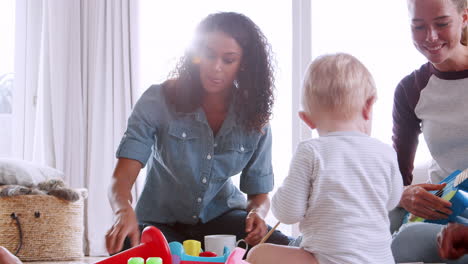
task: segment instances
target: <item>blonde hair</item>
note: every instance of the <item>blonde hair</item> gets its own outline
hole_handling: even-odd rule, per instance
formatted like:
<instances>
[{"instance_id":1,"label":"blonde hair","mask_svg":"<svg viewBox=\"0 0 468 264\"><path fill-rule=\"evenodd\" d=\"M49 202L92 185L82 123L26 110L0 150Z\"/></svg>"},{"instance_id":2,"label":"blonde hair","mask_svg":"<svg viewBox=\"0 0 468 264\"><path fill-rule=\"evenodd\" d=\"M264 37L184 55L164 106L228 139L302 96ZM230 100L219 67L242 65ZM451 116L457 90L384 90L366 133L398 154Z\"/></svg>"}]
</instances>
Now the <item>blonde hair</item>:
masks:
<instances>
[{"instance_id":1,"label":"blonde hair","mask_svg":"<svg viewBox=\"0 0 468 264\"><path fill-rule=\"evenodd\" d=\"M456 7L456 8L460 13L464 11L467 7L467 3L468 1L466 0L451 0L452 2Z\"/></svg>"},{"instance_id":2,"label":"blonde hair","mask_svg":"<svg viewBox=\"0 0 468 264\"><path fill-rule=\"evenodd\" d=\"M459 13L461 14L467 9L468 5L468 0L451 0L454 5ZM462 28L461 37L461 43L466 46L468 45L468 27L466 26Z\"/></svg>"},{"instance_id":3,"label":"blonde hair","mask_svg":"<svg viewBox=\"0 0 468 264\"><path fill-rule=\"evenodd\" d=\"M356 58L351 55L343 53L324 55L317 58L312 62L308 68L304 82L302 102L304 110L308 113L312 113L316 111L332 113L338 115L342 118L346 119L350 119L359 113L369 98L376 97L376 89L374 79L366 67Z\"/></svg>"}]
</instances>

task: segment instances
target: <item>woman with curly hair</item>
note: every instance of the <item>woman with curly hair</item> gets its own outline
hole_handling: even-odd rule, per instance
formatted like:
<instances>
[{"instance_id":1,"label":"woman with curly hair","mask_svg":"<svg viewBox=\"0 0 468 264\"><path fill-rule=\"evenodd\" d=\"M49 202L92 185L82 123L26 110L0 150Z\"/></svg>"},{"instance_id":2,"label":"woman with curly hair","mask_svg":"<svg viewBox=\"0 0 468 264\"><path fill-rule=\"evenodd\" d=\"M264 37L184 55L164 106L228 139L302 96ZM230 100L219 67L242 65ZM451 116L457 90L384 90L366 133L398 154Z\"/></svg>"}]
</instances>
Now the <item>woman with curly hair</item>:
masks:
<instances>
[{"instance_id":1,"label":"woman with curly hair","mask_svg":"<svg viewBox=\"0 0 468 264\"><path fill-rule=\"evenodd\" d=\"M126 247L138 245L141 230L148 225L156 226L163 232L169 242L190 239L202 241L205 235L216 234L235 234L237 239L244 238L249 245L256 245L270 228L263 220L269 209L268 193L273 189L273 173L271 161L271 133L269 123L273 102L273 78L270 46L260 29L246 16L236 13L216 13L208 16L198 25L193 45L182 58L172 77L162 84L151 86L137 102L128 121L128 127L117 151L118 162L113 175L109 197L115 216L115 222L106 235L107 251L112 254L121 250L126 237ZM148 163L146 183L135 210L131 206L131 189L140 170ZM277 231L269 239L270 243L288 244L290 239ZM234 186L230 177L240 173L240 190ZM241 192L247 193L247 201Z\"/></svg>"}]
</instances>

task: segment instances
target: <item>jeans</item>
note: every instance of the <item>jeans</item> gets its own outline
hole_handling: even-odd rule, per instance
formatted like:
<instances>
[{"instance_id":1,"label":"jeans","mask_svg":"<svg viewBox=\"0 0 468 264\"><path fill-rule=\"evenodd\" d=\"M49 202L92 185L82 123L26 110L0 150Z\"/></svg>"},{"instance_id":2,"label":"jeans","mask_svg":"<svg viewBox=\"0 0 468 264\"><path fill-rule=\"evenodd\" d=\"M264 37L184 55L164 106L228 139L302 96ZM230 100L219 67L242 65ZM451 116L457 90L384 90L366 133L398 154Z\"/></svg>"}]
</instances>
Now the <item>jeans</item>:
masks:
<instances>
[{"instance_id":1,"label":"jeans","mask_svg":"<svg viewBox=\"0 0 468 264\"><path fill-rule=\"evenodd\" d=\"M177 223L173 224L149 223L140 223L139 227L141 232L146 226L155 226L163 233L168 243L175 241L182 242L189 239L197 240L202 243L202 248L204 248L204 235L223 234L231 234L236 235L236 241L246 237L245 228L245 220L247 216L247 212L244 210L232 210L206 223L198 223L193 225ZM281 245L288 245L293 239L277 230L275 230L266 242ZM130 241L127 236L124 243L124 250L130 248ZM268 226L268 230L270 230L271 226Z\"/></svg>"},{"instance_id":2,"label":"jeans","mask_svg":"<svg viewBox=\"0 0 468 264\"><path fill-rule=\"evenodd\" d=\"M443 225L429 223L412 223L401 226L404 217L407 212L401 208L396 208L389 213L391 224L391 229L392 233L397 230L400 229L399 231L393 234L392 248L392 252L397 263L402 262L420 262L437 263L444 262L448 264L468 264L468 255L465 255L457 260L442 260L438 254L437 235L443 227ZM468 217L468 209L462 214L464 217Z\"/></svg>"}]
</instances>

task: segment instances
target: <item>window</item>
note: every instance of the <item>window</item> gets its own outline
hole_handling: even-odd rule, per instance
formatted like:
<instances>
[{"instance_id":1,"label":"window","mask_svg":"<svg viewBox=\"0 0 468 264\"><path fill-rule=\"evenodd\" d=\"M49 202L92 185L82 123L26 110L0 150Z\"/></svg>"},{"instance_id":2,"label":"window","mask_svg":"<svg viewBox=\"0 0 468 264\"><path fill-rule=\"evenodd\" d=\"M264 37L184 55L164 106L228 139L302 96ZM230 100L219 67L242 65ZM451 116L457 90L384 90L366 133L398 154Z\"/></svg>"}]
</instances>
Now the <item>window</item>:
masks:
<instances>
[{"instance_id":1,"label":"window","mask_svg":"<svg viewBox=\"0 0 468 264\"><path fill-rule=\"evenodd\" d=\"M5 0L0 2L0 35L1 39L0 44L0 120L0 157L11 156L12 152L12 124L13 96L14 64L14 51L15 29L15 0Z\"/></svg>"},{"instance_id":2,"label":"window","mask_svg":"<svg viewBox=\"0 0 468 264\"><path fill-rule=\"evenodd\" d=\"M372 74L377 85L378 99L374 107L372 136L386 143L391 144L392 128L392 119L393 93L400 80L427 61L412 45L407 7L405 2L397 1L388 1L382 7L382 2L373 0L338 1L318 0L311 0L311 24L312 54L313 58L325 53L344 52L350 53L363 62ZM414 166L424 163L430 159L430 154L425 144L423 136L421 136ZM361 10L362 12L349 12L349 10Z\"/></svg>"}]
</instances>

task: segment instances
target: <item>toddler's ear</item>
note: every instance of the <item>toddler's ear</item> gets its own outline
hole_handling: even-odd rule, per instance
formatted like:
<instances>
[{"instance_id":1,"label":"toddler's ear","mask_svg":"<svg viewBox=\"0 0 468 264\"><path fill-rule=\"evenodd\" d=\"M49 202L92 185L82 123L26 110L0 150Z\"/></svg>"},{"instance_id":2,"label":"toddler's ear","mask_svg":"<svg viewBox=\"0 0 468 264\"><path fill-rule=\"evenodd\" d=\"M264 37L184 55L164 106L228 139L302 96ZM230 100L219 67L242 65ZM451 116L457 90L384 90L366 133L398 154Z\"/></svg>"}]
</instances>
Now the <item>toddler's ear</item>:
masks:
<instances>
[{"instance_id":1,"label":"toddler's ear","mask_svg":"<svg viewBox=\"0 0 468 264\"><path fill-rule=\"evenodd\" d=\"M299 117L303 120L303 122L307 124L311 129L315 129L316 127L315 123L311 120L310 116L304 111L300 111L299 113Z\"/></svg>"},{"instance_id":2,"label":"toddler's ear","mask_svg":"<svg viewBox=\"0 0 468 264\"><path fill-rule=\"evenodd\" d=\"M468 25L468 8L466 9L465 9L462 16L463 16L463 25L466 26ZM467 30L466 27L465 30Z\"/></svg>"},{"instance_id":3,"label":"toddler's ear","mask_svg":"<svg viewBox=\"0 0 468 264\"><path fill-rule=\"evenodd\" d=\"M370 96L366 101L362 111L363 118L366 120L370 120L372 117L372 109L374 102L375 104L376 97L374 96Z\"/></svg>"}]
</instances>

